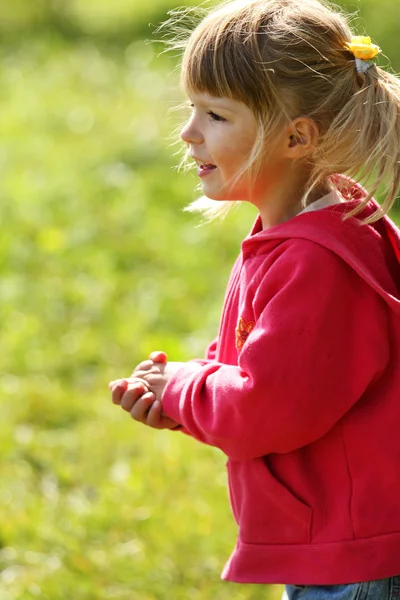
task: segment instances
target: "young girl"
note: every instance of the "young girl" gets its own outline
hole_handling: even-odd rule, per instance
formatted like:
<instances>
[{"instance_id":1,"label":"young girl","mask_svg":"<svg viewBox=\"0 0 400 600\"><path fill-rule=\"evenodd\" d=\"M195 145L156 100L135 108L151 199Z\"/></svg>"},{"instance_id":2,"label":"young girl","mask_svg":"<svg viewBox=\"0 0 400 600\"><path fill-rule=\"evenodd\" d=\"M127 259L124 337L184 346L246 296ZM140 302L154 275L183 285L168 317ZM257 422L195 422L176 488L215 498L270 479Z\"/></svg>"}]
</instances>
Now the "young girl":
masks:
<instances>
[{"instance_id":1,"label":"young girl","mask_svg":"<svg viewBox=\"0 0 400 600\"><path fill-rule=\"evenodd\" d=\"M131 413L133 418L152 427L178 429L204 443L220 448L227 455L231 506L239 527L238 542L222 576L234 582L285 583L289 599L381 600L400 598L400 235L386 215L393 203L400 184L400 80L378 67L373 60L380 50L368 37L354 38L342 14L317 0L252 0L226 3L206 16L187 40L182 63L182 82L194 110L181 135L191 157L197 162L204 195L216 202L246 200L255 204L260 214L244 244L229 281L218 337L208 348L206 359L182 363L166 362L166 355L157 351L137 367L132 377L111 382L112 400ZM382 183L386 184L382 208L371 197ZM369 194L359 182L369 183Z\"/></svg>"}]
</instances>

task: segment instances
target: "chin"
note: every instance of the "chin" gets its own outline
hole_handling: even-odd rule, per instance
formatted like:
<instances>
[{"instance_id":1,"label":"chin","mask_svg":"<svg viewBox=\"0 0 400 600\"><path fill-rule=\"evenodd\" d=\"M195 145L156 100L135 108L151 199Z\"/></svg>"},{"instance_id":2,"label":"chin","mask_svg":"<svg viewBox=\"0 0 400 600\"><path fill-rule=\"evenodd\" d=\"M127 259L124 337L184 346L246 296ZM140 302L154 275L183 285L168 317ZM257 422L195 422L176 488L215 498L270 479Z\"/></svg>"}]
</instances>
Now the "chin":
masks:
<instances>
[{"instance_id":1,"label":"chin","mask_svg":"<svg viewBox=\"0 0 400 600\"><path fill-rule=\"evenodd\" d=\"M208 192L204 190L203 191L203 195L209 199L211 200L218 201L236 201L244 199L242 198L236 197L236 195L221 191L219 192Z\"/></svg>"},{"instance_id":2,"label":"chin","mask_svg":"<svg viewBox=\"0 0 400 600\"><path fill-rule=\"evenodd\" d=\"M205 197L210 200L217 201L222 201L220 202L226 201L230 201L231 199L227 197L218 195L214 195L204 194Z\"/></svg>"}]
</instances>

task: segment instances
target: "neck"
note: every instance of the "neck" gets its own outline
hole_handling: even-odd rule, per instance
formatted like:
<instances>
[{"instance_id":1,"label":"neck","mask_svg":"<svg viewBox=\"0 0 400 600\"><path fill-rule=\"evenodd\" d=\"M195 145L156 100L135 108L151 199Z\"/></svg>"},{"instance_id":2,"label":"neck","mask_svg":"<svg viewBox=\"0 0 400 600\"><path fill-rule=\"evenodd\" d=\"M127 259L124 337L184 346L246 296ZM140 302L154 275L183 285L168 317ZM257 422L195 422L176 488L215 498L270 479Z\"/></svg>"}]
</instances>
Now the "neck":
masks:
<instances>
[{"instance_id":1,"label":"neck","mask_svg":"<svg viewBox=\"0 0 400 600\"><path fill-rule=\"evenodd\" d=\"M280 173L275 185L268 185L267 192L261 196L258 200L253 202L259 211L262 223L263 229L266 229L284 222L294 217L303 209L302 200L306 192L309 179L309 170L300 164L295 167L297 168L287 169ZM314 189L307 200L308 205L329 193L331 189L327 183L323 183Z\"/></svg>"}]
</instances>

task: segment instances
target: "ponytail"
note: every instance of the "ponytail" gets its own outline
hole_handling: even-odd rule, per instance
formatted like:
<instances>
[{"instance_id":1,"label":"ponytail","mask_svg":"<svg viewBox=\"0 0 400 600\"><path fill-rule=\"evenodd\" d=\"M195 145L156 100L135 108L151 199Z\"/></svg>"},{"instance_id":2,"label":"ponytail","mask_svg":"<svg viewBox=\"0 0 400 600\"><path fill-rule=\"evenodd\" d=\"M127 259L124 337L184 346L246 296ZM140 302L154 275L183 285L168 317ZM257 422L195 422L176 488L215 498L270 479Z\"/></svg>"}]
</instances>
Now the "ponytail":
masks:
<instances>
[{"instance_id":1,"label":"ponytail","mask_svg":"<svg viewBox=\"0 0 400 600\"><path fill-rule=\"evenodd\" d=\"M324 135L320 138L320 142L316 151L316 161L313 177L314 183L333 169L346 174L366 187L370 193L358 207L346 216L351 216L361 212L372 196L376 196L383 185L382 203L381 208L365 222L376 221L389 211L395 202L400 185L400 80L395 76L374 65L365 74L354 73L355 83L358 88L331 123Z\"/></svg>"}]
</instances>

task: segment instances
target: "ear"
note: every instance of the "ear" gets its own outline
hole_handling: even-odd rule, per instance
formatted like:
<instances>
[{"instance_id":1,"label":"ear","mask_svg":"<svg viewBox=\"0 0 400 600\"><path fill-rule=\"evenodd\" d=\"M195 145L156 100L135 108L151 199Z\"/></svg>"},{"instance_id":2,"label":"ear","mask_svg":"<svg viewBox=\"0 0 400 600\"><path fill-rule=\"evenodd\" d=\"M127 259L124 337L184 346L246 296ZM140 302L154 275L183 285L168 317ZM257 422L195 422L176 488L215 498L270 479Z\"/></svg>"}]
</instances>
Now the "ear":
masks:
<instances>
[{"instance_id":1,"label":"ear","mask_svg":"<svg viewBox=\"0 0 400 600\"><path fill-rule=\"evenodd\" d=\"M319 135L319 130L315 121L308 117L299 117L294 119L287 128L287 132L285 144L285 154L287 158L296 159L304 157L312 153L315 148L316 147Z\"/></svg>"}]
</instances>

